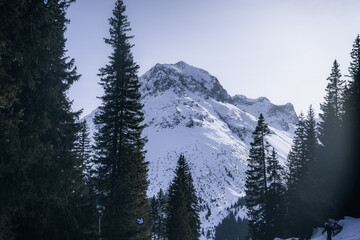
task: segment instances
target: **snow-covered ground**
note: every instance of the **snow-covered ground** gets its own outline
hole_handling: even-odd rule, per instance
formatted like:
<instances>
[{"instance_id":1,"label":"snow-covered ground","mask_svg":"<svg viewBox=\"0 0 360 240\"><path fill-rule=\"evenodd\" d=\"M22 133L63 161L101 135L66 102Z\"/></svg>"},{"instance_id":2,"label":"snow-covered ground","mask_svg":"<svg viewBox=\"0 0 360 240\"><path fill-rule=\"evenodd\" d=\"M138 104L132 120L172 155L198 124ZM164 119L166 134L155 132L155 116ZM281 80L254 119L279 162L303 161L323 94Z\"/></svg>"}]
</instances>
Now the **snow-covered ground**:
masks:
<instances>
[{"instance_id":1,"label":"snow-covered ground","mask_svg":"<svg viewBox=\"0 0 360 240\"><path fill-rule=\"evenodd\" d=\"M146 158L149 163L149 174L150 185L148 191L149 198L154 195L161 189L166 190L174 175L174 171L178 157L183 152L191 168L195 186L202 210L200 215L203 229L205 234L209 231L211 236L214 236L214 229L229 213L228 208L241 197L245 196L245 172L247 168L247 159L253 132L256 126L258 117L262 113L271 130L272 134L268 139L271 145L277 150L280 162L284 166L286 166L286 157L291 146L297 117L292 104L274 105L267 98L249 99L242 95L230 96L216 78L204 70L191 66L183 62L179 62L175 64L157 64L140 78L142 99L144 105L145 121L146 127L142 133L149 139L145 147L147 151ZM93 133L95 129L92 119L96 112L96 110L85 118ZM239 209L238 214L242 219L245 215L245 209ZM211 208L211 216L206 218L207 208Z\"/></svg>"},{"instance_id":2,"label":"snow-covered ground","mask_svg":"<svg viewBox=\"0 0 360 240\"><path fill-rule=\"evenodd\" d=\"M334 236L332 236L332 240L360 240L360 218L345 217L345 218L337 222L342 228L341 232L340 232ZM314 230L314 232L312 236L309 240L326 240L326 232L322 233L324 230L324 228L318 228ZM298 239L296 238L288 238L287 240ZM276 238L275 240L281 240L280 238Z\"/></svg>"}]
</instances>

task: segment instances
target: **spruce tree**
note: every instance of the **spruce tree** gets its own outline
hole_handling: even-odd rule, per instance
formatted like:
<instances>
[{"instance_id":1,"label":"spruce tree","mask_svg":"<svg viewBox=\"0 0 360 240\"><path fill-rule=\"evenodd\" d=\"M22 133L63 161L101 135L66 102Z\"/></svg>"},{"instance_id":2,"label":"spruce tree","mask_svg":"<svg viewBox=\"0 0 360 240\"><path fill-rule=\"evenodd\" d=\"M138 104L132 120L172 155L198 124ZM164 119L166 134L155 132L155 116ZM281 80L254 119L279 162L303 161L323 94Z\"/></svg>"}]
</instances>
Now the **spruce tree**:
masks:
<instances>
[{"instance_id":1,"label":"spruce tree","mask_svg":"<svg viewBox=\"0 0 360 240\"><path fill-rule=\"evenodd\" d=\"M77 183L70 197L72 202L71 209L72 212L75 216L78 227L81 231L82 235L74 233L72 237L78 239L83 239L96 238L98 229L98 213L95 207L97 204L97 199L93 180L91 177L92 169L91 171L92 163L91 164L92 156L92 150L91 141L89 137L89 129L85 120L78 124L79 131L78 132L77 139L74 150L77 156L78 162L76 169L78 172L78 178L72 180Z\"/></svg>"},{"instance_id":2,"label":"spruce tree","mask_svg":"<svg viewBox=\"0 0 360 240\"><path fill-rule=\"evenodd\" d=\"M286 191L283 180L284 173L284 169L279 163L275 149L273 147L271 154L268 158L267 164L268 164L267 170L268 176L268 185L269 183L268 192L268 198L269 224L270 236L275 236L279 237L283 235L284 221L286 212L285 209L285 202L284 200Z\"/></svg>"},{"instance_id":3,"label":"spruce tree","mask_svg":"<svg viewBox=\"0 0 360 240\"><path fill-rule=\"evenodd\" d=\"M166 209L167 207L166 202L166 197L162 189L161 188L157 195L152 197L150 203L150 207L151 211L150 214L152 218L152 226L151 230L153 239L161 240L165 240L166 238Z\"/></svg>"},{"instance_id":4,"label":"spruce tree","mask_svg":"<svg viewBox=\"0 0 360 240\"><path fill-rule=\"evenodd\" d=\"M301 115L295 135L296 134L292 148L288 156L288 159L290 163L290 171L287 185L288 191L287 196L288 216L289 232L292 234L305 237L310 235L314 226L319 223L320 209L318 205L317 196L315 191L316 187L314 183L314 179L312 172L315 167L316 169L318 153L318 146L317 131L315 119L315 114L311 105L305 120Z\"/></svg>"},{"instance_id":5,"label":"spruce tree","mask_svg":"<svg viewBox=\"0 0 360 240\"><path fill-rule=\"evenodd\" d=\"M27 165L23 163L19 155L21 146L21 142L19 134L19 125L21 121L22 111L17 107L19 99L19 95L22 83L22 79L18 76L19 64L16 60L20 55L17 50L20 43L18 39L22 37L21 34L13 30L19 21L19 17L21 10L18 6L20 1L4 1L0 6L0 92L0 185L0 239L12 239L12 233L10 223L11 217L14 213L22 210L24 202L20 200L23 193L22 190L25 186L25 184L21 177L21 173L27 170Z\"/></svg>"},{"instance_id":6,"label":"spruce tree","mask_svg":"<svg viewBox=\"0 0 360 240\"><path fill-rule=\"evenodd\" d=\"M100 204L106 207L103 219L104 233L105 238L110 240L121 239L145 239L149 237L150 231L149 211L146 193L148 185L147 176L147 163L144 157L144 146L146 139L142 135L144 115L140 98L139 89L140 85L137 75L138 66L134 61L131 51L132 45L130 41L132 37L127 34L130 30L129 23L125 14L125 7L122 0L117 0L113 12L113 16L109 19L110 27L110 37L104 41L111 46L112 52L109 58L109 64L100 69L101 85L104 89L104 93L99 111L93 120L99 129L95 136L95 157L94 162L97 166L96 183ZM144 224L136 225L136 218L144 218Z\"/></svg>"},{"instance_id":7,"label":"spruce tree","mask_svg":"<svg viewBox=\"0 0 360 240\"><path fill-rule=\"evenodd\" d=\"M323 112L319 114L321 120L319 124L319 139L324 146L327 141L331 141L331 139L325 135L330 133L333 127L341 126L341 121L344 110L343 104L345 81L341 79L341 75L338 62L334 60L330 75L327 79L328 83L325 90L326 91L325 102L320 105L320 109Z\"/></svg>"},{"instance_id":8,"label":"spruce tree","mask_svg":"<svg viewBox=\"0 0 360 240\"><path fill-rule=\"evenodd\" d=\"M316 162L318 147L318 139L317 126L315 118L315 112L312 106L310 105L305 122L305 132L306 136L305 141L305 155L306 161L308 165L306 170L308 171L311 166Z\"/></svg>"},{"instance_id":9,"label":"spruce tree","mask_svg":"<svg viewBox=\"0 0 360 240\"><path fill-rule=\"evenodd\" d=\"M74 66L74 61L65 57L65 41L64 34L68 20L65 16L65 11L72 1L28 1L14 0L0 3L1 17L0 61L1 87L5 87L6 94L1 90L1 124L0 128L5 134L0 139L1 143L0 158L2 168L0 176L9 179L1 180L1 199L12 200L11 205L6 207L5 228L6 235L11 232L14 239L69 239L76 234L82 235L76 223L77 219L71 211L71 196L78 183L73 182L79 177L77 154L73 151L76 139L78 113L74 113L71 109L71 103L65 94L70 87L79 77ZM3 208L1 208L1 223L4 227L3 212ZM13 136L10 139L9 130Z\"/></svg>"},{"instance_id":10,"label":"spruce tree","mask_svg":"<svg viewBox=\"0 0 360 240\"><path fill-rule=\"evenodd\" d=\"M251 148L249 152L248 166L249 168L246 172L246 180L245 184L246 190L246 206L248 210L247 214L249 219L249 234L254 240L261 239L271 239L269 227L270 222L269 220L268 195L268 187L266 169L266 160L269 149L269 145L266 139L266 137L271 133L266 123L262 114L261 114L254 132L253 133L253 142L251 142Z\"/></svg>"},{"instance_id":11,"label":"spruce tree","mask_svg":"<svg viewBox=\"0 0 360 240\"><path fill-rule=\"evenodd\" d=\"M289 163L289 171L287 181L287 195L286 199L287 217L286 215L287 223L287 229L289 229L288 234L298 234L298 229L297 227L299 219L299 212L302 210L299 205L299 198L300 184L303 177L303 173L302 168L305 157L304 155L306 151L304 141L305 143L305 118L302 112L299 116L299 120L295 131L295 135L293 140L293 144L287 158Z\"/></svg>"},{"instance_id":12,"label":"spruce tree","mask_svg":"<svg viewBox=\"0 0 360 240\"><path fill-rule=\"evenodd\" d=\"M343 100L345 85L344 87L345 81L341 79L341 75L339 65L335 59L333 64L326 89L325 102L320 105L321 113L319 114L321 119L318 128L320 145L319 146L319 154L318 163L313 170L313 175L316 183L318 199L318 202L322 209L321 216L323 220L331 218L341 217L339 206L340 206L339 197L342 193L341 187L342 179L344 172L343 149L344 149L343 121L344 111Z\"/></svg>"},{"instance_id":13,"label":"spruce tree","mask_svg":"<svg viewBox=\"0 0 360 240\"><path fill-rule=\"evenodd\" d=\"M90 173L92 165L92 148L91 141L89 135L90 135L89 128L86 122L87 121L83 121L79 123L79 129L78 138L76 142L75 149L79 159L79 163L85 178L90 181Z\"/></svg>"},{"instance_id":14,"label":"spruce tree","mask_svg":"<svg viewBox=\"0 0 360 240\"><path fill-rule=\"evenodd\" d=\"M304 140L305 151L302 168L302 179L300 179L299 196L300 205L302 210L299 217L301 222L299 223L301 227L301 233L303 236L307 236L311 235L313 227L319 224L322 224L321 213L321 207L319 204L318 198L323 196L318 196L319 192L317 192L316 177L311 173L317 168L318 162L318 151L319 147L317 129L317 125L315 119L315 114L314 110L311 105L310 105L305 121L305 142Z\"/></svg>"},{"instance_id":15,"label":"spruce tree","mask_svg":"<svg viewBox=\"0 0 360 240\"><path fill-rule=\"evenodd\" d=\"M198 201L191 174L190 169L183 154L179 158L175 172L175 176L169 188L169 195L167 207L167 235L169 240L195 240L200 238L200 229L199 208Z\"/></svg>"},{"instance_id":16,"label":"spruce tree","mask_svg":"<svg viewBox=\"0 0 360 240\"><path fill-rule=\"evenodd\" d=\"M344 122L344 131L346 140L344 150L344 159L346 167L343 189L347 189L348 191L343 192L344 197L342 206L344 207L342 214L360 217L360 208L358 203L360 200L360 192L359 188L360 180L360 152L358 148L358 143L360 136L360 128L358 121L360 118L360 36L358 35L354 41L351 53L351 58L352 60L349 67L350 79L347 84L347 87L344 94L345 98L344 109L345 107Z\"/></svg>"},{"instance_id":17,"label":"spruce tree","mask_svg":"<svg viewBox=\"0 0 360 240\"><path fill-rule=\"evenodd\" d=\"M289 169L289 173L287 182L287 186L289 193L291 193L295 191L297 191L299 182L302 177L302 170L301 172L302 166L302 162L305 157L304 155L306 151L304 141L305 143L305 118L302 112L299 116L299 119L296 127L295 134L293 141L293 144L288 155Z\"/></svg>"}]
</instances>

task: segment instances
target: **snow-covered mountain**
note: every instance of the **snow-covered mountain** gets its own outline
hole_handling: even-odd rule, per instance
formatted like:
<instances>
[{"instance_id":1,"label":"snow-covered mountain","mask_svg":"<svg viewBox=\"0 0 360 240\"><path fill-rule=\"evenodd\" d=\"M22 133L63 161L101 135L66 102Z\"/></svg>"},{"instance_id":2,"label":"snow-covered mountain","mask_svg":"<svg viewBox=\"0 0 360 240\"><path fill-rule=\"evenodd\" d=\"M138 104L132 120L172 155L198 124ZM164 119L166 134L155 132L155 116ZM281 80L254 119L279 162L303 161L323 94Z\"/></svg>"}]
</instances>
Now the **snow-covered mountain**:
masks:
<instances>
[{"instance_id":1,"label":"snow-covered mountain","mask_svg":"<svg viewBox=\"0 0 360 240\"><path fill-rule=\"evenodd\" d=\"M148 196L154 196L160 189L166 190L174 175L174 171L179 155L183 153L191 168L197 193L201 201L202 210L201 219L205 235L214 236L214 228L228 213L228 208L244 195L245 172L247 168L247 159L252 135L261 112L264 116L272 133L268 140L277 151L281 164L285 166L287 155L291 145L296 123L298 119L292 104L274 105L267 98L249 99L242 95L230 96L217 79L206 71L189 65L182 61L175 64L157 64L140 78L142 84L141 91L144 107L146 127L143 132L148 138L146 160L150 162L149 169L149 175L150 185L148 191ZM92 131L96 131L92 119L96 112L96 110L85 118ZM245 209L238 211L242 219L245 215ZM212 209L210 217L205 217L208 208Z\"/></svg>"}]
</instances>

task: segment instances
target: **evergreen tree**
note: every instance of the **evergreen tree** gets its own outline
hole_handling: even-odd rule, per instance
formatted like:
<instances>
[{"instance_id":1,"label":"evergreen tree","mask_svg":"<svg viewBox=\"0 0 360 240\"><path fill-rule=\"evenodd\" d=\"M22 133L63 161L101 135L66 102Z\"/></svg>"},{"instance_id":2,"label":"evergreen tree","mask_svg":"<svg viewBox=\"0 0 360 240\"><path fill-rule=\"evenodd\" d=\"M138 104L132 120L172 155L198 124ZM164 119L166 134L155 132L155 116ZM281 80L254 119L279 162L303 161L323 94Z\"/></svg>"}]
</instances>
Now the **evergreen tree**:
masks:
<instances>
[{"instance_id":1,"label":"evergreen tree","mask_svg":"<svg viewBox=\"0 0 360 240\"><path fill-rule=\"evenodd\" d=\"M109 19L110 27L110 38L104 41L112 47L109 64L100 69L101 83L105 93L101 98L103 103L99 108L99 112L93 120L99 129L95 136L95 157L94 161L97 165L96 184L100 199L100 203L106 207L104 215L104 237L110 240L119 239L145 239L149 237L150 229L148 201L146 197L146 191L148 186L147 175L147 163L144 158L145 153L143 149L146 140L142 135L144 115L142 111L143 106L140 102L139 83L137 75L138 66L134 61L131 51L132 45L129 40L133 37L127 34L130 30L129 23L125 14L125 7L122 0L116 0L113 16ZM141 225L136 224L136 217L142 217L145 223Z\"/></svg>"},{"instance_id":2,"label":"evergreen tree","mask_svg":"<svg viewBox=\"0 0 360 240\"><path fill-rule=\"evenodd\" d=\"M303 177L301 175L302 161L305 157L304 155L306 150L305 149L305 118L302 112L299 116L299 120L296 127L295 134L292 147L288 155L289 169L289 174L287 184L287 186L289 193L293 193L293 192L297 191L299 182Z\"/></svg>"},{"instance_id":3,"label":"evergreen tree","mask_svg":"<svg viewBox=\"0 0 360 240\"><path fill-rule=\"evenodd\" d=\"M77 224L83 235L75 234L71 237L78 239L83 239L96 238L98 229L98 221L98 213L95 207L97 203L97 197L95 192L93 179L91 177L91 170L92 148L90 142L89 133L89 129L85 120L78 124L79 130L74 150L77 155L78 160L78 164L76 165L76 169L78 172L78 178L73 180L77 184L70 197L72 202L71 209L72 213L76 216Z\"/></svg>"},{"instance_id":4,"label":"evergreen tree","mask_svg":"<svg viewBox=\"0 0 360 240\"><path fill-rule=\"evenodd\" d=\"M151 198L150 206L151 210L152 223L153 223L151 231L152 233L152 238L154 239L161 240L165 240L166 238L166 206L167 208L166 201L166 197L161 188L156 197Z\"/></svg>"},{"instance_id":5,"label":"evergreen tree","mask_svg":"<svg viewBox=\"0 0 360 240\"><path fill-rule=\"evenodd\" d=\"M22 36L14 31L14 26L18 25L21 9L18 7L19 1L4 1L0 5L0 91L0 185L0 239L12 239L12 233L10 223L11 217L14 213L22 210L23 206L20 196L22 196L22 190L25 186L21 173L27 170L27 166L20 157L21 140L19 134L19 125L21 121L22 111L17 107L19 99L19 95L22 83L22 79L18 75L20 66L16 60L20 55L17 50L20 43L18 39Z\"/></svg>"},{"instance_id":6,"label":"evergreen tree","mask_svg":"<svg viewBox=\"0 0 360 240\"><path fill-rule=\"evenodd\" d=\"M316 179L312 173L313 170L317 168L318 162L318 152L319 146L317 134L317 125L315 119L315 114L314 110L311 105L310 105L305 121L305 142L304 140L305 151L303 163L302 168L302 179L300 179L299 196L300 205L302 210L299 217L301 229L301 235L308 236L312 234L313 227L319 224L322 224L321 217L321 207L319 204L318 198L323 196L318 196L316 191L318 190L316 183Z\"/></svg>"},{"instance_id":7,"label":"evergreen tree","mask_svg":"<svg viewBox=\"0 0 360 240\"><path fill-rule=\"evenodd\" d=\"M318 152L318 145L317 132L315 118L315 114L311 105L305 120L301 115L300 117L297 129L295 133L294 143L288 157L290 164L290 171L287 186L288 190L287 197L289 233L301 236L307 236L312 233L312 229L319 221L320 211L315 190L316 187L312 173L312 169L316 168Z\"/></svg>"},{"instance_id":8,"label":"evergreen tree","mask_svg":"<svg viewBox=\"0 0 360 240\"><path fill-rule=\"evenodd\" d=\"M352 60L349 67L350 79L347 84L347 87L344 94L345 98L344 109L345 107L344 124L344 129L346 141L344 145L344 159L346 167L343 180L344 184L342 188L349 190L343 192L344 197L342 206L345 209L341 212L345 215L360 216L360 207L358 203L360 200L360 191L359 187L360 181L360 152L358 148L358 141L360 137L360 127L357 120L360 119L360 36L358 35L354 42L351 57Z\"/></svg>"},{"instance_id":9,"label":"evergreen tree","mask_svg":"<svg viewBox=\"0 0 360 240\"><path fill-rule=\"evenodd\" d=\"M79 159L79 163L83 174L84 174L84 178L89 181L91 176L90 175L91 168L92 162L92 150L91 141L89 135L90 134L88 125L87 125L86 121L83 121L79 123L79 129L78 138L75 146L75 150L77 154Z\"/></svg>"},{"instance_id":10,"label":"evergreen tree","mask_svg":"<svg viewBox=\"0 0 360 240\"><path fill-rule=\"evenodd\" d=\"M253 133L253 142L251 142L251 148L249 153L248 166L249 168L246 172L246 180L245 184L246 190L246 206L248 210L249 232L251 236L254 240L261 239L271 239L269 228L269 222L268 193L268 187L266 169L266 160L269 147L266 137L271 133L265 121L263 115L261 114L254 132Z\"/></svg>"},{"instance_id":11,"label":"evergreen tree","mask_svg":"<svg viewBox=\"0 0 360 240\"><path fill-rule=\"evenodd\" d=\"M299 219L299 213L302 209L300 207L298 203L299 197L298 197L300 186L301 181L303 178L303 173L302 168L305 157L304 155L306 151L304 141L305 143L305 118L302 112L299 116L299 120L295 131L295 135L293 140L293 144L290 151L288 155L289 168L289 172L287 180L287 195L286 199L287 211L287 229L289 234L297 234L297 227Z\"/></svg>"},{"instance_id":12,"label":"evergreen tree","mask_svg":"<svg viewBox=\"0 0 360 240\"><path fill-rule=\"evenodd\" d=\"M330 134L333 129L331 128L341 126L341 122L344 109L343 104L345 81L341 79L341 75L338 62L335 60L329 77L327 78L328 82L327 86L325 90L326 91L325 102L320 105L320 110L321 108L322 113L320 113L321 122L319 124L319 139L323 145L326 145L327 141L331 141L331 139L325 135Z\"/></svg>"},{"instance_id":13,"label":"evergreen tree","mask_svg":"<svg viewBox=\"0 0 360 240\"><path fill-rule=\"evenodd\" d=\"M191 174L190 169L183 155L179 157L175 171L175 176L169 188L169 196L167 210L168 215L167 218L167 235L169 240L192 240L199 239L200 235L200 227L199 210L198 201Z\"/></svg>"},{"instance_id":14,"label":"evergreen tree","mask_svg":"<svg viewBox=\"0 0 360 240\"><path fill-rule=\"evenodd\" d=\"M268 198L269 224L270 235L279 237L283 235L284 221L285 213L286 215L285 208L285 203L284 199L286 190L283 181L284 170L280 164L277 158L275 149L273 147L272 152L267 161L268 165L267 169L268 177L268 185L269 183L268 192Z\"/></svg>"},{"instance_id":15,"label":"evergreen tree","mask_svg":"<svg viewBox=\"0 0 360 240\"><path fill-rule=\"evenodd\" d=\"M149 206L150 208L150 213L149 213L152 220L151 235L151 239L156 239L156 235L157 229L156 221L158 212L157 200L155 196L155 194L150 200Z\"/></svg>"},{"instance_id":16,"label":"evergreen tree","mask_svg":"<svg viewBox=\"0 0 360 240\"><path fill-rule=\"evenodd\" d=\"M329 218L340 217L339 201L339 197L342 193L341 186L342 178L344 171L343 151L344 147L343 124L344 107L343 105L344 87L345 81L341 80L339 65L335 59L328 81L328 84L326 90L325 102L320 105L321 113L319 114L321 119L318 126L319 138L321 145L319 145L319 156L318 163L313 170L313 178L316 179L316 183L318 199L317 200L322 209L321 218L324 220Z\"/></svg>"},{"instance_id":17,"label":"evergreen tree","mask_svg":"<svg viewBox=\"0 0 360 240\"><path fill-rule=\"evenodd\" d=\"M310 169L316 162L318 147L318 141L317 126L315 118L315 114L314 110L311 105L310 105L305 122L305 134L306 136L304 144L305 144L305 163L306 161L305 170L305 171L307 175ZM305 176L305 179L307 179L307 176Z\"/></svg>"},{"instance_id":18,"label":"evergreen tree","mask_svg":"<svg viewBox=\"0 0 360 240\"><path fill-rule=\"evenodd\" d=\"M1 122L0 152L1 170L0 179L1 199L6 201L8 206L1 206L1 237L9 239L7 235L11 234L14 239L70 239L75 235L82 236L82 230L78 228L76 216L71 211L72 200L71 196L80 183L75 181L79 176L77 154L73 151L78 129L76 122L78 114L71 111L71 103L66 95L67 90L79 77L74 66L74 61L65 57L65 41L64 34L67 22L65 11L72 1L51 0L47 1L3 1L0 5L1 10L0 61L1 88L0 92L1 112L0 116Z\"/></svg>"}]
</instances>

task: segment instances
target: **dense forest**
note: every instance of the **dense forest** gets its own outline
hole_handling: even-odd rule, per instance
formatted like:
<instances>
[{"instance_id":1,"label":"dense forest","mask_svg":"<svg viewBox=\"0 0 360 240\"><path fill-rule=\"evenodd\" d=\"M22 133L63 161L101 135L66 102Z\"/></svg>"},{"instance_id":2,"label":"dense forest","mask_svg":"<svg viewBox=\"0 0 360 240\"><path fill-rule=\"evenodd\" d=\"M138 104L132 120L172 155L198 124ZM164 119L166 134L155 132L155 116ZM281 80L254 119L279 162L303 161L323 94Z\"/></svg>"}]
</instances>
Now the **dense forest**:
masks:
<instances>
[{"instance_id":1,"label":"dense forest","mask_svg":"<svg viewBox=\"0 0 360 240\"><path fill-rule=\"evenodd\" d=\"M75 66L75 61L66 56L64 32L69 21L65 17L67 9L74 0L36 0L32 1L16 0L0 2L0 170L0 239L60 239L94 239L101 236L107 239L150 239L153 226L149 204L150 202L146 195L148 185L147 174L147 164L145 160L143 147L147 140L141 134L144 127L137 72L138 66L133 59L129 33L130 25L125 14L125 6L121 0L116 1L113 16L109 19L110 29L110 37L104 41L113 48L108 64L99 70L100 84L104 90L100 111L94 120L99 129L95 136L95 143L92 147L86 122L79 121L80 112L73 112L67 94L70 87L80 77ZM165 232L169 239L177 239L175 233L181 231L187 239L198 239L200 235L200 224L196 193L192 181L191 173L184 156L180 156L173 185L169 188L167 207L166 228ZM188 223L180 230L176 222ZM102 227L98 230L98 220L102 222Z\"/></svg>"},{"instance_id":2,"label":"dense forest","mask_svg":"<svg viewBox=\"0 0 360 240\"><path fill-rule=\"evenodd\" d=\"M254 132L249 155L249 170L247 171L246 188L249 223L249 235L254 239L272 239L277 236L286 238L295 236L304 237L310 237L314 228L322 226L327 219L340 219L345 216L360 217L360 171L359 152L357 146L360 132L357 120L360 116L360 36L358 35L353 44L347 82L342 77L339 67L339 63L335 60L327 79L326 94L322 103L319 123L315 118L315 113L311 105L306 116L300 114L292 147L288 155L288 173L277 162L276 152L267 141L267 136L271 134L263 116L259 117L257 126Z\"/></svg>"}]
</instances>

